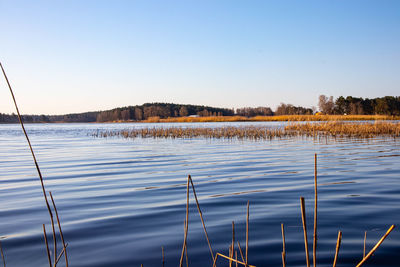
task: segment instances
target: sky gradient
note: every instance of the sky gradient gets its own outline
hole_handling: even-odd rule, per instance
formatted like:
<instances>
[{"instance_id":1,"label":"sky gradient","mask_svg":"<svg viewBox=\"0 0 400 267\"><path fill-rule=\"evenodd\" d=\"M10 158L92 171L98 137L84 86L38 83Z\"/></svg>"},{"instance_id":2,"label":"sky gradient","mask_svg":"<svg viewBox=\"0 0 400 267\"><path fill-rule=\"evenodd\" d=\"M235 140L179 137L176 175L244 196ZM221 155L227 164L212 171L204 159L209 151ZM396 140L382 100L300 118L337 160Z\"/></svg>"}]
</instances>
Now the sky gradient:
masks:
<instances>
[{"instance_id":1,"label":"sky gradient","mask_svg":"<svg viewBox=\"0 0 400 267\"><path fill-rule=\"evenodd\" d=\"M60 114L102 110L148 102L168 102L186 104L197 104L231 108L269 106L274 109L281 102L308 107L317 106L318 95L323 94L337 96L379 97L387 95L400 95L400 1L379 0L337 1L224 1L220 0L206 1L100 1L94 0L76 1L34 1L0 0L0 59L7 72L22 113L27 114ZM4 78L0 77L0 113L15 112Z\"/></svg>"}]
</instances>

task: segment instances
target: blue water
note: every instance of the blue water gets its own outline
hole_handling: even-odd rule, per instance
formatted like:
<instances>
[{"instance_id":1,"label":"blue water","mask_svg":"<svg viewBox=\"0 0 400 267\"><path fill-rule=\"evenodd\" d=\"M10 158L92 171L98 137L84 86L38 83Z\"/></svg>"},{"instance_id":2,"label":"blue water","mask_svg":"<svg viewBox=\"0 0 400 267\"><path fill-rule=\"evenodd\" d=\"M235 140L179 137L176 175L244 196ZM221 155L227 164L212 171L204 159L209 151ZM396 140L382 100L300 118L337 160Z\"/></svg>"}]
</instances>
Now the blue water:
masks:
<instances>
[{"instance_id":1,"label":"blue water","mask_svg":"<svg viewBox=\"0 0 400 267\"><path fill-rule=\"evenodd\" d=\"M281 266L281 223L285 224L287 266L306 266L299 197L304 196L306 203L308 239L312 241L314 194L314 153L318 153L318 239L317 260L318 266L332 266L338 230L343 232L342 244L339 253L338 266L355 266L362 258L364 232L367 231L367 250L371 249L392 224L400 224L400 142L390 138L358 139L329 139L295 138L263 141L196 139L151 139L95 138L90 135L99 130L129 129L135 127L163 127L163 124L30 124L26 126L45 180L46 190L52 192L60 214L64 235L67 242L70 266L161 266L161 246L165 251L165 266L178 266L184 234L187 174L193 178L214 252L227 254L231 239L231 225L234 220L236 227L236 238L244 249L245 242L246 202L250 201L249 263L258 266ZM36 170L19 125L0 125L0 237L8 266L48 266L43 238L42 223L50 233L50 223ZM189 214L188 253L189 266L211 266L212 262L194 199L191 194ZM400 231L396 227L365 266L400 266ZM278 127L284 123L257 123L167 124L171 126L195 127L200 126L215 127L230 125L256 125ZM228 262L218 259L218 266L227 266ZM65 266L63 258L57 266Z\"/></svg>"}]
</instances>

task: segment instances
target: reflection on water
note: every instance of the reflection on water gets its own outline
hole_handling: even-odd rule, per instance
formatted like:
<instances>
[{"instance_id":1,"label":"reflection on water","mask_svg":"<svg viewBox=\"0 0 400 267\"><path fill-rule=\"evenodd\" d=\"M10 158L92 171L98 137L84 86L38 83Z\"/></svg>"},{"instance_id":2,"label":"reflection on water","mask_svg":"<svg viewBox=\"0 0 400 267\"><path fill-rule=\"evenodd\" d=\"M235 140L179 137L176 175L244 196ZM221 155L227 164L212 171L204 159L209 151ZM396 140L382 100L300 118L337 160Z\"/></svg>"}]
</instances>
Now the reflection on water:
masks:
<instances>
[{"instance_id":1,"label":"reflection on water","mask_svg":"<svg viewBox=\"0 0 400 267\"><path fill-rule=\"evenodd\" d=\"M148 127L148 124L39 124L27 126L48 191L52 191L61 217L64 235L67 241L71 266L161 266L161 245L165 248L166 266L177 266L183 239L183 226L185 215L186 180L188 173L192 176L214 250L227 254L231 239L231 222L235 220L237 240L245 244L246 202L250 200L250 217L249 262L257 266L281 266L281 241L280 224L285 223L287 266L305 266L305 261L299 197L305 197L309 233L312 232L314 153L318 153L319 204L318 209L318 266L332 265L338 229L343 232L342 246L339 255L338 266L354 266L362 257L364 231L367 231L367 250L373 246L391 225L400 223L399 142L392 139L378 138L366 140L296 138L265 141L190 139L141 139L129 140L118 138L99 139L91 137L91 133L101 130L113 130ZM39 182L28 148L18 125L0 125L0 235L8 266L47 266L41 225L49 221ZM189 222L188 253L191 266L212 266L208 248L194 201L191 199ZM400 266L398 257L400 238L399 230L395 229L370 261L373 266ZM285 123L257 123L228 123L184 124L185 127L208 126L250 125L280 127ZM159 127L165 125L155 124L149 127Z\"/></svg>"}]
</instances>

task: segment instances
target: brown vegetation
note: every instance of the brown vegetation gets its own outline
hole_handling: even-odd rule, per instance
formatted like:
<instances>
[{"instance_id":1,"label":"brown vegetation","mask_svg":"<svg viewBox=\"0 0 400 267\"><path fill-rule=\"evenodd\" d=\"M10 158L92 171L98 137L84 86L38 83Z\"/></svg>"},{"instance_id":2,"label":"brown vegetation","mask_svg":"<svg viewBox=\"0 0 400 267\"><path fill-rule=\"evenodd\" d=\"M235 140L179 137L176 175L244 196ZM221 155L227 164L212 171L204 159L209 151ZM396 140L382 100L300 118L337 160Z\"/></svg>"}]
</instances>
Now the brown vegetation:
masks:
<instances>
[{"instance_id":1,"label":"brown vegetation","mask_svg":"<svg viewBox=\"0 0 400 267\"><path fill-rule=\"evenodd\" d=\"M383 136L400 137L400 123L388 122L362 123L330 122L324 122L322 123L291 123L283 128L259 127L252 126L242 127L218 127L214 128L208 127L184 128L180 127L156 128L149 128L115 131L106 131L94 133L93 136L98 137L111 137L115 136L127 138L196 138L200 137L204 138L231 139L235 138L238 139L263 140L276 138L306 136L321 136L369 138L376 136Z\"/></svg>"},{"instance_id":2,"label":"brown vegetation","mask_svg":"<svg viewBox=\"0 0 400 267\"><path fill-rule=\"evenodd\" d=\"M333 122L327 122L325 123L298 123L290 124L284 128L287 131L293 131L299 134L308 135L325 135L336 136L359 137L366 138L370 137L379 136L383 135L396 137L400 136L400 123L392 122L359 123Z\"/></svg>"}]
</instances>

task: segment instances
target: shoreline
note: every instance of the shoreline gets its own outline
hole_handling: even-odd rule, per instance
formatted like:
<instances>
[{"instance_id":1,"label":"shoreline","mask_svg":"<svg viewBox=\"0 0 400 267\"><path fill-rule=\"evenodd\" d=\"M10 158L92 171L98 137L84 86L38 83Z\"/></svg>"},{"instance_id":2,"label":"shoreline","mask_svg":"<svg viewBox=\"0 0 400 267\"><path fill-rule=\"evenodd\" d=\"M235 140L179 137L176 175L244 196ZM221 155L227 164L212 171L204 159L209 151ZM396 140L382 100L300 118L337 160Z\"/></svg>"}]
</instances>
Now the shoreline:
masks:
<instances>
[{"instance_id":1,"label":"shoreline","mask_svg":"<svg viewBox=\"0 0 400 267\"><path fill-rule=\"evenodd\" d=\"M40 122L23 122L26 124L52 124L67 123L65 124L74 123L193 123L216 122L263 122L302 121L393 121L400 120L400 116L378 115L277 115L275 116L257 116L253 117L235 116L218 116L196 117L171 117L165 118L155 117L151 117L145 120L136 121L134 120L120 120L116 121L94 122L95 121L87 122L70 122L66 121ZM17 122L1 122L0 124L20 124Z\"/></svg>"}]
</instances>

